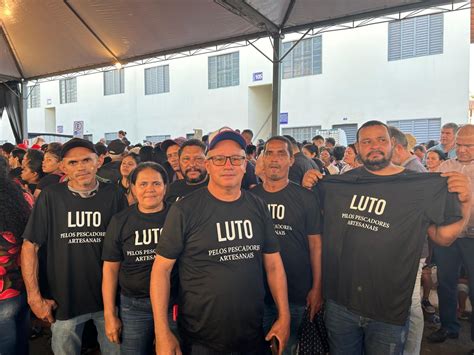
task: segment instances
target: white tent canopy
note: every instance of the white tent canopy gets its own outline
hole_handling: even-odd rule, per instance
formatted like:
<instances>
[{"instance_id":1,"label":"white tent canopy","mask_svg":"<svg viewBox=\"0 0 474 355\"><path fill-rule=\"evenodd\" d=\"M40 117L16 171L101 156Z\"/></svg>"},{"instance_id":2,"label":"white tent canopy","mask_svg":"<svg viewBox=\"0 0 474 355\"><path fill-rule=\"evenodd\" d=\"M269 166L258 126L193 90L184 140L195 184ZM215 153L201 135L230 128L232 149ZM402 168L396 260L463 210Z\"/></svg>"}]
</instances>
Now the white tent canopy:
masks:
<instances>
[{"instance_id":1,"label":"white tent canopy","mask_svg":"<svg viewBox=\"0 0 474 355\"><path fill-rule=\"evenodd\" d=\"M233 41L291 32L321 25L335 24L355 19L444 4L450 1L443 0L199 0L0 0L1 35L0 40L0 81L15 79L35 79L112 65L118 62L125 63L140 59Z\"/></svg>"}]
</instances>

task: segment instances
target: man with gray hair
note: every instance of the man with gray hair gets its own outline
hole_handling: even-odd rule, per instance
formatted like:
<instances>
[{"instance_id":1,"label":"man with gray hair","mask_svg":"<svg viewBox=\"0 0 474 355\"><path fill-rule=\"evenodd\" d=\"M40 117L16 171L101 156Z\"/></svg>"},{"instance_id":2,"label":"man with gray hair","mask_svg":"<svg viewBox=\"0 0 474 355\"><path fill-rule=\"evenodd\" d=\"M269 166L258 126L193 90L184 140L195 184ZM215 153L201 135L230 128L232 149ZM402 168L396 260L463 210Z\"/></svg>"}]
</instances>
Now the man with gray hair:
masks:
<instances>
[{"instance_id":1,"label":"man with gray hair","mask_svg":"<svg viewBox=\"0 0 474 355\"><path fill-rule=\"evenodd\" d=\"M426 168L424 167L416 156L411 154L410 150L408 146L408 140L406 135L397 128L389 125L389 132L390 136L394 141L394 146L393 151L392 162L395 164L417 172L427 172Z\"/></svg>"},{"instance_id":2,"label":"man with gray hair","mask_svg":"<svg viewBox=\"0 0 474 355\"><path fill-rule=\"evenodd\" d=\"M427 151L436 150L441 151L445 153L449 159L456 158L456 154L455 137L459 127L456 123L447 123L443 125L441 130L440 137L440 143L432 147Z\"/></svg>"}]
</instances>

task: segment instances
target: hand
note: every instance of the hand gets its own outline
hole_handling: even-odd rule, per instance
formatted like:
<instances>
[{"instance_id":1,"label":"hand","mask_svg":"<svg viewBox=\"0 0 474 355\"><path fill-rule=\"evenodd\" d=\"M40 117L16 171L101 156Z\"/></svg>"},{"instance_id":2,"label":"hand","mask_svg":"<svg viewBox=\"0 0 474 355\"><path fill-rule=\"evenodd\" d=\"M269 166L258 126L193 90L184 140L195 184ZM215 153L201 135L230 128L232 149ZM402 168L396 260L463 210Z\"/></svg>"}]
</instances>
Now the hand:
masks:
<instances>
[{"instance_id":1,"label":"hand","mask_svg":"<svg viewBox=\"0 0 474 355\"><path fill-rule=\"evenodd\" d=\"M277 339L279 344L279 350L278 354L281 355L287 344L290 332L290 319L283 319L279 317L272 327L264 339L269 342L274 335Z\"/></svg>"},{"instance_id":2,"label":"hand","mask_svg":"<svg viewBox=\"0 0 474 355\"><path fill-rule=\"evenodd\" d=\"M302 180L302 186L308 189L311 189L318 181L319 180L323 178L323 177L322 173L315 169L309 169L305 174Z\"/></svg>"},{"instance_id":3,"label":"hand","mask_svg":"<svg viewBox=\"0 0 474 355\"><path fill-rule=\"evenodd\" d=\"M440 175L448 178L447 185L448 183L448 191L453 192L458 194L459 201L462 203L466 203L470 202L472 195L470 179L469 177L459 172L447 172Z\"/></svg>"},{"instance_id":4,"label":"hand","mask_svg":"<svg viewBox=\"0 0 474 355\"><path fill-rule=\"evenodd\" d=\"M111 342L116 344L120 344L120 338L122 326L121 320L118 318L116 314L112 314L106 315L104 313L105 325L105 332L107 337Z\"/></svg>"},{"instance_id":5,"label":"hand","mask_svg":"<svg viewBox=\"0 0 474 355\"><path fill-rule=\"evenodd\" d=\"M156 336L156 355L183 355L180 348L179 343L174 335L170 330L165 334L160 334L160 336Z\"/></svg>"},{"instance_id":6,"label":"hand","mask_svg":"<svg viewBox=\"0 0 474 355\"><path fill-rule=\"evenodd\" d=\"M318 313L322 306L323 302L321 291L313 288L309 292L306 299L308 310L309 308L309 320L312 322L316 314Z\"/></svg>"},{"instance_id":7,"label":"hand","mask_svg":"<svg viewBox=\"0 0 474 355\"><path fill-rule=\"evenodd\" d=\"M29 301L28 302L31 309L38 319L49 322L50 323L54 323L55 321L53 314L53 309L54 311L57 307L55 300L45 299L41 297L40 298Z\"/></svg>"}]
</instances>

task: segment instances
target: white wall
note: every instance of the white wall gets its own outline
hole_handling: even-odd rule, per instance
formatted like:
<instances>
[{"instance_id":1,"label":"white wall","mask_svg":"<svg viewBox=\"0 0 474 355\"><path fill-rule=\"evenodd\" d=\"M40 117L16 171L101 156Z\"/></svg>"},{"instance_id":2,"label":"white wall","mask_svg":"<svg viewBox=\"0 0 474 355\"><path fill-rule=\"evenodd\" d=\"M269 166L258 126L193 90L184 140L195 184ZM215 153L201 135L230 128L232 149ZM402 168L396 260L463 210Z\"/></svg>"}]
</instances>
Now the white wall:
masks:
<instances>
[{"instance_id":1,"label":"white wall","mask_svg":"<svg viewBox=\"0 0 474 355\"><path fill-rule=\"evenodd\" d=\"M320 125L324 128L330 128L333 124L360 123L370 119L386 120L441 117L442 121L466 122L468 113L470 48L469 41L469 10L444 14L444 49L442 54L389 62L387 58L388 23L368 26L358 29L324 33L322 41L322 74L282 80L281 112L289 112L289 123L285 127ZM200 55L125 69L125 94L103 96L103 73L77 77L77 103L59 104L59 81L41 83L41 108L28 109L28 127L30 132L45 132L45 107L56 107L56 125L63 125L65 134L72 134L74 120L84 120L85 134L93 133L95 142L106 133L125 129L131 142L141 141L148 135L169 134L173 137L182 136L200 127L206 133L226 125L241 129L249 127L256 131L262 124L249 118L249 112L254 117L254 108L249 106L250 86L271 84L272 64L252 46L208 54L212 55L240 51L240 86L208 90L208 55ZM144 68L169 63L170 83L170 93L144 96ZM261 39L255 44L271 57L272 50L269 39ZM3 119L0 125L0 139L5 139L9 134ZM254 72L263 72L263 80L258 82L251 81ZM52 105L46 105L49 98Z\"/></svg>"}]
</instances>

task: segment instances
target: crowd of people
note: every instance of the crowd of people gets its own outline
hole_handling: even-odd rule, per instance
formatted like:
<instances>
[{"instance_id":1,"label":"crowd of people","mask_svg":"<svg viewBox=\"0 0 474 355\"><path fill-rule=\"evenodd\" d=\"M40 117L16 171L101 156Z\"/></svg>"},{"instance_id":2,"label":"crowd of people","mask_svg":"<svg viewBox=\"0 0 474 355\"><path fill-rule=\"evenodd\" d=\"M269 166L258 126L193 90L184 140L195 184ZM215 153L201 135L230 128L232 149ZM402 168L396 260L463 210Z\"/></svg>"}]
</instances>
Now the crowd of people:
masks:
<instances>
[{"instance_id":1,"label":"crowd of people","mask_svg":"<svg viewBox=\"0 0 474 355\"><path fill-rule=\"evenodd\" d=\"M37 141L32 147L4 143L0 149L0 354L27 354L31 317L51 326L53 354L80 354L85 325L94 322L101 353L106 354L258 354L420 354L424 323L423 313L432 314L436 311L428 298L433 287L430 268L437 266L440 328L427 337L432 343L458 337L467 294L474 301L474 212L471 208L474 176L474 125L444 124L439 141L418 145L414 137L379 121L368 121L358 129L356 143L341 147L332 137L314 136L311 142L297 142L292 136L276 136L253 143L253 131L222 128L199 139L171 138L153 146L129 143L124 132L108 144L74 138L63 144ZM471 322L471 334L474 341L474 326ZM457 301L463 291L464 301Z\"/></svg>"}]
</instances>

